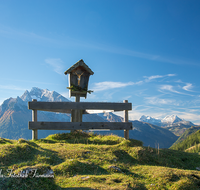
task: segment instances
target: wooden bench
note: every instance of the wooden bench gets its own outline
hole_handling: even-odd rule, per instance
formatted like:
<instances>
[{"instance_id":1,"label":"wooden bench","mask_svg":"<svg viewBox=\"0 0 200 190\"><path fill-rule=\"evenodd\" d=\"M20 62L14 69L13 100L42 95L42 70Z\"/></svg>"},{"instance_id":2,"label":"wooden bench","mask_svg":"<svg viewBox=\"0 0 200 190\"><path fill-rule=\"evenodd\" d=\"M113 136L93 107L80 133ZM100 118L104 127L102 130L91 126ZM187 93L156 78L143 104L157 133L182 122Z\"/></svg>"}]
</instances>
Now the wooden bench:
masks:
<instances>
[{"instance_id":1,"label":"wooden bench","mask_svg":"<svg viewBox=\"0 0 200 190\"><path fill-rule=\"evenodd\" d=\"M29 122L28 128L33 131L32 132L32 139L38 139L38 131L36 130L78 130L101 129L120 130L124 130L124 138L129 139L129 132L132 128L132 123L128 121L128 110L132 110L132 103L128 103L127 99L122 103L100 102L37 102L37 100L33 99L32 102L28 102L28 109L32 109L32 122ZM86 113L86 110L107 110L120 111L124 111L124 122L43 122L38 122L37 119L37 110L44 111L56 112L67 113L71 113L75 110L83 110L81 113ZM76 119L74 120L72 118L72 121L77 121Z\"/></svg>"}]
</instances>

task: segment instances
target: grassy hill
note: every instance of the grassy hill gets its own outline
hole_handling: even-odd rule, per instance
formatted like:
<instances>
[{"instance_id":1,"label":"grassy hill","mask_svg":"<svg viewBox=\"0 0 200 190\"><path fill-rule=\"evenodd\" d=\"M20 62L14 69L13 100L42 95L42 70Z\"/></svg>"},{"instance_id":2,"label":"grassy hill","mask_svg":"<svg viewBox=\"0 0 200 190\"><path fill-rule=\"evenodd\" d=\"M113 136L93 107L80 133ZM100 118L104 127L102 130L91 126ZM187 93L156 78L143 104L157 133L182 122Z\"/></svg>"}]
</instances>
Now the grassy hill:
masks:
<instances>
[{"instance_id":1,"label":"grassy hill","mask_svg":"<svg viewBox=\"0 0 200 190\"><path fill-rule=\"evenodd\" d=\"M159 146L161 148L168 148L179 138L167 129L157 126L152 124L139 121L135 120L136 121L132 121L133 130L129 130L129 138L131 139L135 139L139 140L143 142L144 146L149 146L154 147L154 148ZM124 131L122 130L113 130L109 131L98 131L98 134L108 135L109 134L115 134L119 136L124 137Z\"/></svg>"},{"instance_id":2,"label":"grassy hill","mask_svg":"<svg viewBox=\"0 0 200 190\"><path fill-rule=\"evenodd\" d=\"M200 142L200 130L195 130L198 128L193 128L189 131L186 131L187 132L183 138L183 140L178 142L178 143L173 144L171 148L170 146L170 149L183 151L187 150L187 151L191 150L192 152L192 150L196 152L200 152L200 148L199 150L198 145ZM196 131L194 132L190 134L189 133L190 131L191 133L191 131ZM196 149L193 148L196 147Z\"/></svg>"},{"instance_id":3,"label":"grassy hill","mask_svg":"<svg viewBox=\"0 0 200 190\"><path fill-rule=\"evenodd\" d=\"M186 149L185 152L195 153L199 153L200 151L200 143L198 144L194 144L196 145L189 147L191 148Z\"/></svg>"},{"instance_id":4,"label":"grassy hill","mask_svg":"<svg viewBox=\"0 0 200 190\"><path fill-rule=\"evenodd\" d=\"M180 123L176 123L178 124L174 124L171 126L167 127L167 129L177 136L181 136L188 128L191 128L191 125L187 125Z\"/></svg>"},{"instance_id":5,"label":"grassy hill","mask_svg":"<svg viewBox=\"0 0 200 190\"><path fill-rule=\"evenodd\" d=\"M178 138L178 139L173 145L177 144L181 142L188 137L188 136L197 131L200 130L200 126L193 126L189 128Z\"/></svg>"},{"instance_id":6,"label":"grassy hill","mask_svg":"<svg viewBox=\"0 0 200 190\"><path fill-rule=\"evenodd\" d=\"M30 177L21 178L17 177L0 177L0 190L28 189L40 190L78 189L82 190L91 189L128 189L181 189L191 189L195 190L200 188L200 172L195 169L200 166L200 155L198 154L166 149L156 149L149 147L143 147L141 141L131 139L130 141L114 135L104 136L96 135L89 133L75 132L73 133L68 133L51 135L44 139L30 141L22 139L16 140L0 139L0 175L7 176L10 174L7 172L12 170L13 176L19 174L24 171L36 171L37 176L30 172L26 174ZM53 172L54 177L44 177L44 173L49 173L49 171Z\"/></svg>"}]
</instances>

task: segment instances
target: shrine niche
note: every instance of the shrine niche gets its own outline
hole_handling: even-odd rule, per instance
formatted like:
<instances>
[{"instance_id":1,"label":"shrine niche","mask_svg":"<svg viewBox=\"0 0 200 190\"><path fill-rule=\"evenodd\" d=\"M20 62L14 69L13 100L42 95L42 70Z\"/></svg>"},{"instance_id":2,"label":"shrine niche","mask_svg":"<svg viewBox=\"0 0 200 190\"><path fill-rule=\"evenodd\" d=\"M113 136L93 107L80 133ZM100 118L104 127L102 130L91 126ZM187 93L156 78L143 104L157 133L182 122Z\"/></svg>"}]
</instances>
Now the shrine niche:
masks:
<instances>
[{"instance_id":1,"label":"shrine niche","mask_svg":"<svg viewBox=\"0 0 200 190\"><path fill-rule=\"evenodd\" d=\"M67 70L64 74L67 75L68 73L69 77L69 87L67 87L69 90L69 97L73 96L77 96L78 95L81 97L85 97L85 100L87 96L87 92L90 93L93 91L89 90L88 91L89 76L94 74L94 72L86 65L82 59L81 59Z\"/></svg>"}]
</instances>

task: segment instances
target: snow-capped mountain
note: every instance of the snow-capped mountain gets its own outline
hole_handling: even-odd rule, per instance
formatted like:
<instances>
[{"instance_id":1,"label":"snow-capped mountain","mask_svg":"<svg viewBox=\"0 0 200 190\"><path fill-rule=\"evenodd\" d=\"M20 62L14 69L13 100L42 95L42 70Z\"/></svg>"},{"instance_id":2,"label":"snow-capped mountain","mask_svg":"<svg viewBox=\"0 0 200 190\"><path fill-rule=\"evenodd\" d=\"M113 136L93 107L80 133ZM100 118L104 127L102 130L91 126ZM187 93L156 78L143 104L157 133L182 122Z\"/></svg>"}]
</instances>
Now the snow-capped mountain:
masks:
<instances>
[{"instance_id":1,"label":"snow-capped mountain","mask_svg":"<svg viewBox=\"0 0 200 190\"><path fill-rule=\"evenodd\" d=\"M31 139L32 131L28 129L28 122L32 120L32 110L28 110L28 102L33 99L37 99L39 101L45 101L49 102L54 101L64 102L68 102L69 100L58 93L54 91L45 90L34 87L30 91L26 90L22 96L15 98L10 98L4 101L0 108L0 137L11 139L17 139L22 138L27 139ZM138 139L143 141L145 146L149 145L153 147L155 143L159 142L161 148L168 148L175 141L177 137L167 129L160 127L155 125L162 121L151 117L142 116L141 119L144 122L138 121L131 121L134 129L129 131L130 138ZM90 114L83 114L83 122L123 122L123 118L114 114L115 113L107 112L106 113ZM49 112L42 111L38 111L38 121L48 121L55 122L53 121L62 122L68 122L72 119L70 114ZM50 134L61 133L65 133L70 131L64 130L39 130L38 138L44 138ZM118 135L124 137L124 130L111 130L110 133ZM154 122L154 125L148 123L148 121ZM99 131L96 133L103 133L103 131ZM171 121L168 117L167 121Z\"/></svg>"},{"instance_id":2,"label":"snow-capped mountain","mask_svg":"<svg viewBox=\"0 0 200 190\"><path fill-rule=\"evenodd\" d=\"M50 91L46 89L45 90L35 87L33 87L30 92L27 89L21 97L18 96L17 98L10 98L4 101L0 107L0 111L1 111L0 115L4 112L9 109L26 110L28 109L28 101L32 101L32 99L36 99L39 101L43 101L50 102L54 101L61 102L69 102L69 100L58 93L54 91Z\"/></svg>"},{"instance_id":3,"label":"snow-capped mountain","mask_svg":"<svg viewBox=\"0 0 200 190\"><path fill-rule=\"evenodd\" d=\"M163 119L161 121L162 123L171 124L178 122L180 122L184 120L180 118L176 115L170 115L172 116L167 116Z\"/></svg>"},{"instance_id":4,"label":"snow-capped mountain","mask_svg":"<svg viewBox=\"0 0 200 190\"><path fill-rule=\"evenodd\" d=\"M37 99L37 101L41 101L54 102L52 101L59 102L69 102L69 100L58 93L54 91L50 91L47 89L44 90L36 87L33 87L30 92L27 89L24 93L20 98L24 101L26 102L31 101L33 100L31 99Z\"/></svg>"},{"instance_id":5,"label":"snow-capped mountain","mask_svg":"<svg viewBox=\"0 0 200 190\"><path fill-rule=\"evenodd\" d=\"M22 96L15 98L10 98L4 101L0 108L0 137L11 139L17 139L22 138L27 139L31 139L32 131L28 129L28 122L32 120L32 111L28 109L28 101L32 101L32 99L36 99L39 101L54 101L65 102L69 100L61 95L54 91L45 90L33 87L30 91L26 90ZM150 124L138 121L131 121L133 125L133 130L129 131L130 138L138 139L143 141L145 146L149 145L153 147L157 141L159 143L161 148L167 148L173 144L177 138L177 137L167 129L162 128L157 126L150 125ZM83 122L123 122L123 118L114 114L115 113L107 112L106 113L90 114L83 114ZM69 114L49 112L42 111L38 111L38 121L48 121L69 122L71 119L71 115ZM38 134L38 138L44 138L50 134L61 133L65 133L70 131L64 130L39 130ZM110 131L95 131L99 134L106 132L118 135L124 137L124 130L112 130Z\"/></svg>"},{"instance_id":6,"label":"snow-capped mountain","mask_svg":"<svg viewBox=\"0 0 200 190\"><path fill-rule=\"evenodd\" d=\"M142 115L140 119L139 118L140 121L149 123L160 126L161 124L161 120L159 119L153 118L149 116Z\"/></svg>"},{"instance_id":7,"label":"snow-capped mountain","mask_svg":"<svg viewBox=\"0 0 200 190\"><path fill-rule=\"evenodd\" d=\"M195 125L192 122L188 121L185 120L180 118L176 115L169 115L162 119L156 119L149 116L147 116L143 115L139 120L143 122L151 123L152 124L165 127L169 127L173 125L183 124L184 125L191 125L189 126Z\"/></svg>"},{"instance_id":8,"label":"snow-capped mountain","mask_svg":"<svg viewBox=\"0 0 200 190\"><path fill-rule=\"evenodd\" d=\"M28 122L32 120L32 111L28 109L28 102L33 99L37 99L37 101L43 101L50 102L54 101L61 102L69 102L69 100L58 93L54 91L50 91L46 89L42 89L34 87L30 91L26 90L21 97L14 98L10 98L5 100L0 107L0 137L12 139L16 139L20 138L31 139L31 130L28 129ZM71 118L71 114L59 113L52 112L38 111L38 121L45 121L70 122ZM102 122L109 121L96 114L83 114L83 122ZM40 130L38 138L43 138L51 134L66 132L69 131L44 130Z\"/></svg>"},{"instance_id":9,"label":"snow-capped mountain","mask_svg":"<svg viewBox=\"0 0 200 190\"><path fill-rule=\"evenodd\" d=\"M124 118L116 115L111 112L106 112L104 113L97 113L97 115L101 117L107 121L114 122L123 122L124 120Z\"/></svg>"}]
</instances>

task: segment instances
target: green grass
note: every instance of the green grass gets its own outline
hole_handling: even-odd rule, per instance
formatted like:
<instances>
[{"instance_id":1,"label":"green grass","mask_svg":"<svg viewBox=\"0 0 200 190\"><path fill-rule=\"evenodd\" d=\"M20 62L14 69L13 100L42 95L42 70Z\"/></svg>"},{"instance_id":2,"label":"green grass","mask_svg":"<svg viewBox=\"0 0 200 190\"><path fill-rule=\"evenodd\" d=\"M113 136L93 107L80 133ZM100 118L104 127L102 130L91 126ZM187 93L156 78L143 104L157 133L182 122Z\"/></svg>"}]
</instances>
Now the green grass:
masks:
<instances>
[{"instance_id":1,"label":"green grass","mask_svg":"<svg viewBox=\"0 0 200 190\"><path fill-rule=\"evenodd\" d=\"M200 130L200 126L193 126L185 130L185 132L178 138L176 142L173 142L175 143L171 146L173 146L183 141L184 140L190 135L194 133L199 130ZM176 127L175 129L177 129Z\"/></svg>"},{"instance_id":2,"label":"green grass","mask_svg":"<svg viewBox=\"0 0 200 190\"><path fill-rule=\"evenodd\" d=\"M189 147L191 148L186 149L185 152L196 153L200 153L200 142L199 144L194 144L196 145Z\"/></svg>"},{"instance_id":3,"label":"green grass","mask_svg":"<svg viewBox=\"0 0 200 190\"><path fill-rule=\"evenodd\" d=\"M197 147L190 150L195 150L196 153L198 153L200 149L199 149L197 145L200 143L200 130L198 130L192 133L187 136L186 137L186 138L178 143L173 144L170 148L171 149L175 150L179 150L184 151L194 146Z\"/></svg>"},{"instance_id":4,"label":"green grass","mask_svg":"<svg viewBox=\"0 0 200 190\"><path fill-rule=\"evenodd\" d=\"M16 140L0 139L0 164L1 174L8 175L6 169L12 169L13 173L17 174L22 170L26 168L36 168L38 174L44 174L48 169L52 169L54 173L54 178L10 178L12 177L4 178L0 177L0 189L4 190L11 189L28 189L39 190L50 189L54 190L59 189L119 189L178 189L200 189L200 172L196 171L196 167L200 167L200 155L196 153L189 153L175 150L165 149L157 149L149 147L143 147L141 141L131 139L129 140L113 135L105 136L95 135L91 133L77 132L72 133L60 134L51 135L44 139L27 141L23 139ZM110 166L116 166L119 170L112 167Z\"/></svg>"}]
</instances>

